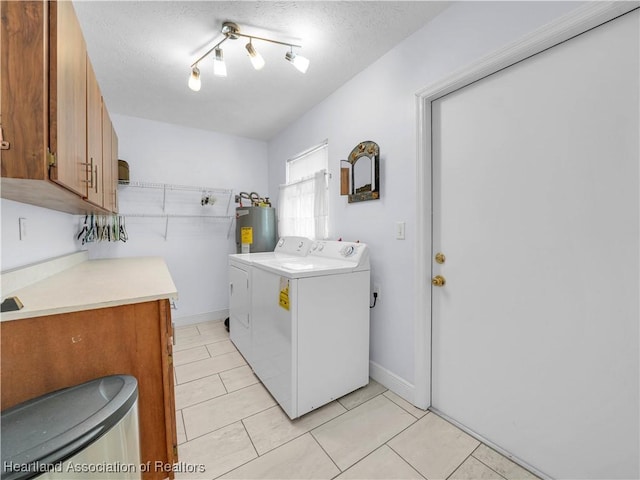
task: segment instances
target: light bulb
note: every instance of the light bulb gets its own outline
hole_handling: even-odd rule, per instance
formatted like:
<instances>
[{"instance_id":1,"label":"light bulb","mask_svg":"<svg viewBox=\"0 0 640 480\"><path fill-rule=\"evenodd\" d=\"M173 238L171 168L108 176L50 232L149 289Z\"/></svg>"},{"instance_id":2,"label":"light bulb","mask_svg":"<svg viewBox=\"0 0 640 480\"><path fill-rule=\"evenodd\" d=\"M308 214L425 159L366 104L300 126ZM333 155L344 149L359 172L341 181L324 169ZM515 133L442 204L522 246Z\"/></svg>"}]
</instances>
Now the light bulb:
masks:
<instances>
[{"instance_id":1,"label":"light bulb","mask_svg":"<svg viewBox=\"0 0 640 480\"><path fill-rule=\"evenodd\" d=\"M196 65L192 69L191 74L189 78L188 85L191 90L196 91L196 92L200 90L201 86L200 72Z\"/></svg>"},{"instance_id":2,"label":"light bulb","mask_svg":"<svg viewBox=\"0 0 640 480\"><path fill-rule=\"evenodd\" d=\"M265 64L264 60L260 53L256 51L251 42L246 45L248 53L254 69L259 70L263 68Z\"/></svg>"},{"instance_id":3,"label":"light bulb","mask_svg":"<svg viewBox=\"0 0 640 480\"><path fill-rule=\"evenodd\" d=\"M285 59L290 62L291 62L293 66L301 72L305 74L309 66L310 62L307 58L300 55L296 55L293 51L286 52Z\"/></svg>"},{"instance_id":4,"label":"light bulb","mask_svg":"<svg viewBox=\"0 0 640 480\"><path fill-rule=\"evenodd\" d=\"M216 76L225 77L227 76L227 71L223 56L223 51L219 48L215 48L214 69L214 73Z\"/></svg>"}]
</instances>

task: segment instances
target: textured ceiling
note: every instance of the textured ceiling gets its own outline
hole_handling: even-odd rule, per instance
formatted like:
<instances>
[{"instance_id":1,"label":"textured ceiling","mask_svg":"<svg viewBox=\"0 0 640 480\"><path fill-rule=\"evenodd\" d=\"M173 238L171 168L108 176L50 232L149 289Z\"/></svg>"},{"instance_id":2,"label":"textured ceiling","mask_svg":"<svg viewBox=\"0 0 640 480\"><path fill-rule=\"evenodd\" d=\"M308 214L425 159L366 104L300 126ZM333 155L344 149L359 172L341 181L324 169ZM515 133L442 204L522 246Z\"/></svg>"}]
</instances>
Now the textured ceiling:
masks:
<instances>
[{"instance_id":1,"label":"textured ceiling","mask_svg":"<svg viewBox=\"0 0 640 480\"><path fill-rule=\"evenodd\" d=\"M262 2L236 1L94 1L74 0L74 5L86 39L88 51L110 112L264 140L268 140L363 69L445 9L449 2L336 1ZM211 55L200 64L202 87L199 93L191 91L187 85L191 64L221 38L220 29L224 21L234 21L240 25L242 33L271 37L303 45L295 50L312 61L307 74L302 74L283 59L288 48L254 40L254 45L266 60L266 66L258 72L252 68L245 50L246 39L230 40L223 45L228 77L221 78L213 76L213 60Z\"/></svg>"}]
</instances>

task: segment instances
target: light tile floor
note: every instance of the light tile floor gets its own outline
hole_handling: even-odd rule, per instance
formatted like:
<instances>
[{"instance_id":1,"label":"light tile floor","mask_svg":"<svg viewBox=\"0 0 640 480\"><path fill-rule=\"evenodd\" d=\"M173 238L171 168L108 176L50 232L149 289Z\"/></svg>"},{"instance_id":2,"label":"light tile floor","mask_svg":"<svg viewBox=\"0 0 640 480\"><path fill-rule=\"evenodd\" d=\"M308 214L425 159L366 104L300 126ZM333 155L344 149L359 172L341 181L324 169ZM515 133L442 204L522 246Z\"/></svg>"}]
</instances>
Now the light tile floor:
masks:
<instances>
[{"instance_id":1,"label":"light tile floor","mask_svg":"<svg viewBox=\"0 0 640 480\"><path fill-rule=\"evenodd\" d=\"M535 476L436 415L417 408L373 380L366 386L293 421L286 416L232 344L222 322L218 321L176 328L174 352L179 459L188 471L201 464L198 472L178 473L177 479L211 479L218 478L241 479L475 479L535 479Z\"/></svg>"}]
</instances>

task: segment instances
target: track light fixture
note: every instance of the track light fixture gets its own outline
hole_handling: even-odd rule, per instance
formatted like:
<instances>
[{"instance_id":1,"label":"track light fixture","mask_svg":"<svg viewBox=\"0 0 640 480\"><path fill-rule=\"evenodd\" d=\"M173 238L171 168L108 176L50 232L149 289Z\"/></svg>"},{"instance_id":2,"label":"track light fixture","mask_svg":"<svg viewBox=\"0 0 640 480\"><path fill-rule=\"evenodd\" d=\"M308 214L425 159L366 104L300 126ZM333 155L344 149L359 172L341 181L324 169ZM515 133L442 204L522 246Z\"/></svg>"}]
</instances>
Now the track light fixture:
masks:
<instances>
[{"instance_id":1,"label":"track light fixture","mask_svg":"<svg viewBox=\"0 0 640 480\"><path fill-rule=\"evenodd\" d=\"M201 87L200 72L199 70L195 65L192 69L188 84L190 89L194 91L199 91Z\"/></svg>"},{"instance_id":2,"label":"track light fixture","mask_svg":"<svg viewBox=\"0 0 640 480\"><path fill-rule=\"evenodd\" d=\"M293 64L293 66L301 72L306 73L310 62L307 58L300 55L296 55L292 49L285 54L285 59Z\"/></svg>"},{"instance_id":3,"label":"track light fixture","mask_svg":"<svg viewBox=\"0 0 640 480\"><path fill-rule=\"evenodd\" d=\"M227 71L223 56L223 51L219 47L215 49L214 68L214 73L216 76L225 77L227 76Z\"/></svg>"},{"instance_id":4,"label":"track light fixture","mask_svg":"<svg viewBox=\"0 0 640 480\"><path fill-rule=\"evenodd\" d=\"M245 34L240 32L240 28L236 23L224 21L221 32L225 36L191 65L191 72L188 85L193 91L199 91L201 86L199 63L213 52L215 52L214 63L214 73L216 76L227 77L227 71L221 46L224 42L230 39L235 40L241 37L248 38L249 40L245 47L247 51L252 64L255 69L259 70L263 68L265 64L265 60L255 48L253 45L253 40L258 40L276 44L288 46L290 49L285 55L285 59L288 61L302 73L306 72L310 63L308 59L293 52L293 48L301 48L301 46L277 40Z\"/></svg>"},{"instance_id":5,"label":"track light fixture","mask_svg":"<svg viewBox=\"0 0 640 480\"><path fill-rule=\"evenodd\" d=\"M260 53L256 51L252 44L252 38L246 46L247 51L253 66L257 71L263 68L265 64L264 60Z\"/></svg>"}]
</instances>

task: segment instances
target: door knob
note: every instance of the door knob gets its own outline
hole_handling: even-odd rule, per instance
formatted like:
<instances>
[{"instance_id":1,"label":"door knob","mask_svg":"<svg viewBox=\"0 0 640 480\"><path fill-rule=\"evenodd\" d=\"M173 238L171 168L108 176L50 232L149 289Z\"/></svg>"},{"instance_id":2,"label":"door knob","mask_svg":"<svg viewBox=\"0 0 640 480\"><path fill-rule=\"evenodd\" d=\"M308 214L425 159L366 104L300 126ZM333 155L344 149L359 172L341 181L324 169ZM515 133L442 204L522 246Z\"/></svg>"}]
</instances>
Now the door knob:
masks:
<instances>
[{"instance_id":1,"label":"door knob","mask_svg":"<svg viewBox=\"0 0 640 480\"><path fill-rule=\"evenodd\" d=\"M432 278L432 285L434 286L441 287L445 285L446 283L446 279L440 275L437 275Z\"/></svg>"},{"instance_id":2,"label":"door knob","mask_svg":"<svg viewBox=\"0 0 640 480\"><path fill-rule=\"evenodd\" d=\"M436 263L440 264L444 264L446 259L445 255L443 253L439 252L435 255L435 259Z\"/></svg>"}]
</instances>

